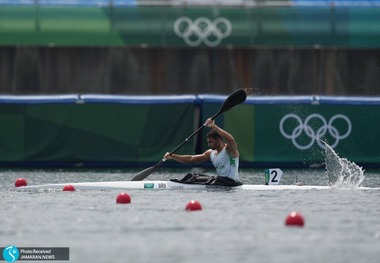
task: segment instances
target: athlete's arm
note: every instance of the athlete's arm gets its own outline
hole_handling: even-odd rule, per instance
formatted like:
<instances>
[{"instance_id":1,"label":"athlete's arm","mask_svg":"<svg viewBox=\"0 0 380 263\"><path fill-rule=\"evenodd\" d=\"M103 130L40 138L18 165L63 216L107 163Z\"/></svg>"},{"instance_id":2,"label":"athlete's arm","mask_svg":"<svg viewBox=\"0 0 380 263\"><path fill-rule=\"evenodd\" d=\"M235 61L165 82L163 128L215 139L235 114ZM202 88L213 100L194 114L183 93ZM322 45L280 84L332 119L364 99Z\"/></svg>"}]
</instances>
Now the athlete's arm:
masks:
<instances>
[{"instance_id":1,"label":"athlete's arm","mask_svg":"<svg viewBox=\"0 0 380 263\"><path fill-rule=\"evenodd\" d=\"M178 162L186 164L193 163L202 163L210 160L210 156L211 150L208 150L204 152L204 153L196 155L183 155L173 154L167 153L164 155L164 159L170 160L168 159L174 160Z\"/></svg>"}]
</instances>

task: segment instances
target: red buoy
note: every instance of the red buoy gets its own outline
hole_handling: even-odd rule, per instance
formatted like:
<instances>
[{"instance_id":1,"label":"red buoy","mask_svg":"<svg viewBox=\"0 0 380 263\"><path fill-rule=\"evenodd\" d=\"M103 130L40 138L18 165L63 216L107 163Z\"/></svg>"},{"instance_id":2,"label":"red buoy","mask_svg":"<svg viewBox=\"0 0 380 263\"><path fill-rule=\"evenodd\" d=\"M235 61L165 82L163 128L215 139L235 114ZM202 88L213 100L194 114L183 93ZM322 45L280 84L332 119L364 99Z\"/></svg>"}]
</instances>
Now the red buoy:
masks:
<instances>
[{"instance_id":1,"label":"red buoy","mask_svg":"<svg viewBox=\"0 0 380 263\"><path fill-rule=\"evenodd\" d=\"M20 178L16 179L15 183L15 187L18 187L27 186L27 181L23 178Z\"/></svg>"},{"instance_id":2,"label":"red buoy","mask_svg":"<svg viewBox=\"0 0 380 263\"><path fill-rule=\"evenodd\" d=\"M191 200L186 206L186 210L189 211L195 211L202 210L202 207L199 201L193 200Z\"/></svg>"},{"instance_id":3,"label":"red buoy","mask_svg":"<svg viewBox=\"0 0 380 263\"><path fill-rule=\"evenodd\" d=\"M303 227L304 225L304 220L303 216L299 213L293 211L286 217L285 224L286 226L290 226Z\"/></svg>"},{"instance_id":4,"label":"red buoy","mask_svg":"<svg viewBox=\"0 0 380 263\"><path fill-rule=\"evenodd\" d=\"M62 190L63 191L75 191L75 187L72 185L65 185Z\"/></svg>"},{"instance_id":5,"label":"red buoy","mask_svg":"<svg viewBox=\"0 0 380 263\"><path fill-rule=\"evenodd\" d=\"M131 203L131 198L129 194L127 193L121 193L117 196L116 201L116 203L127 204L127 203Z\"/></svg>"}]
</instances>

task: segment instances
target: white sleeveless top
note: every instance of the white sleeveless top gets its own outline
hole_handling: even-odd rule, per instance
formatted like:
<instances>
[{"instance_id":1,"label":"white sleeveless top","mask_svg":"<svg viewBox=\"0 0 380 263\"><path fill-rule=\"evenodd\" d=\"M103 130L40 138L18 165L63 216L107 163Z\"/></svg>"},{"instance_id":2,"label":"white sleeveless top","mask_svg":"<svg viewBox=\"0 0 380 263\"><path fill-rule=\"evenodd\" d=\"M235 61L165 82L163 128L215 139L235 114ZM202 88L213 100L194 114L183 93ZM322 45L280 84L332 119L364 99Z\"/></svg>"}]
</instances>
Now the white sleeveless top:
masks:
<instances>
[{"instance_id":1,"label":"white sleeveless top","mask_svg":"<svg viewBox=\"0 0 380 263\"><path fill-rule=\"evenodd\" d=\"M234 158L229 155L226 149L226 147L225 146L221 152L217 154L217 150L213 150L210 155L210 157L211 161L216 169L217 175L223 177L228 177L236 181L240 180L238 172L239 164L239 157Z\"/></svg>"}]
</instances>

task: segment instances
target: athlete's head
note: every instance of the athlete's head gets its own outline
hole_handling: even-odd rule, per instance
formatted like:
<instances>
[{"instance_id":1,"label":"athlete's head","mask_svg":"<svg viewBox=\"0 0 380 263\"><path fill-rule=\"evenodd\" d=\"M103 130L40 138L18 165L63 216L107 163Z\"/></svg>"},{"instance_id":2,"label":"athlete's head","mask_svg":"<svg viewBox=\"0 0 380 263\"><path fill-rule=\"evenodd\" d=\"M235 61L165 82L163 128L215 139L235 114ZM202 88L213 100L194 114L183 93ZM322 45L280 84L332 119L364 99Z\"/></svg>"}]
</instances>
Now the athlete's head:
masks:
<instances>
[{"instance_id":1,"label":"athlete's head","mask_svg":"<svg viewBox=\"0 0 380 263\"><path fill-rule=\"evenodd\" d=\"M218 149L220 145L223 141L222 137L214 130L211 130L211 131L207 133L207 141L209 148L211 148L213 150Z\"/></svg>"}]
</instances>

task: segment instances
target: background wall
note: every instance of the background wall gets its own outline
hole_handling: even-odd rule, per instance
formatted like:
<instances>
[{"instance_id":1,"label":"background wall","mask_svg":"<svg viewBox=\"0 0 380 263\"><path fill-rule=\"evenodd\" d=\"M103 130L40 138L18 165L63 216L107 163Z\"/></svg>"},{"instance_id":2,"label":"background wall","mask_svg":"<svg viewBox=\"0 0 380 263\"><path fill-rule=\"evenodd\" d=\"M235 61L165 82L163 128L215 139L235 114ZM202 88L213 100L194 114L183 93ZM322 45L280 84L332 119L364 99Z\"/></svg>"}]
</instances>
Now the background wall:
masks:
<instances>
[{"instance_id":1,"label":"background wall","mask_svg":"<svg viewBox=\"0 0 380 263\"><path fill-rule=\"evenodd\" d=\"M0 92L7 94L105 93L120 94L164 94L229 93L237 88L249 86L264 94L379 95L380 57L380 1L228 1L98 1L94 0L70 1L5 1L0 1Z\"/></svg>"},{"instance_id":2,"label":"background wall","mask_svg":"<svg viewBox=\"0 0 380 263\"><path fill-rule=\"evenodd\" d=\"M94 95L69 95L65 96L0 96L0 164L5 166L34 165L63 166L136 165L154 161L162 159L164 149L183 140L183 135L194 129L194 120L199 119L195 114L195 96L182 96L159 98L104 97ZM194 144L190 142L182 148L190 153L194 151Z\"/></svg>"},{"instance_id":3,"label":"background wall","mask_svg":"<svg viewBox=\"0 0 380 263\"><path fill-rule=\"evenodd\" d=\"M172 151L203 124L203 120L215 114L227 97L218 95L178 96L141 96L77 95L73 94L64 96L0 96L0 166L142 166L155 163L162 159L164 153ZM218 117L216 122L233 134L239 146L241 167L276 166L304 166L325 163L324 145L319 139L326 141L342 156L361 165L370 166L379 166L380 128L380 97L355 99L347 97L289 96L256 96L247 98L245 103L234 108ZM208 149L206 139L208 128L204 128L177 151L182 154L201 153ZM167 165L180 165L170 161Z\"/></svg>"},{"instance_id":4,"label":"background wall","mask_svg":"<svg viewBox=\"0 0 380 263\"><path fill-rule=\"evenodd\" d=\"M108 0L0 0L0 91L1 95L44 94L68 94L75 97L71 103L55 105L44 102L37 106L29 96L22 102L9 102L6 97L0 104L0 156L3 163L52 162L82 163L101 162L141 163L160 160L163 147L173 148L199 125L199 113L203 119L213 114L215 109L202 103L202 112L194 111L194 102L186 105L186 110L169 105L154 105L154 101L148 99L148 110L136 109L137 105L109 104L99 101L82 104L82 94L144 95L175 94L196 96L200 94L228 94L239 88L252 87L256 95L306 95L310 98L324 95L366 97L380 95L380 0L363 1L347 0L341 1L317 0L302 1L230 0L168 0L162 1ZM320 150L299 149L277 129L285 114L296 114L304 125L309 116L319 115L316 120L330 121L343 114L352 120L352 138L336 146L345 157L358 162L380 163L376 149L380 148L377 137L378 105L364 106L341 106L315 105L297 100L283 105L254 105L241 107L241 114L227 113L221 122L237 135L244 154L243 164L274 162L286 164L321 161ZM332 143L337 136L336 126L322 122L322 126L314 126L315 132L329 132ZM196 143L185 150L202 151L202 140L197 138ZM290 122L290 132L297 134L302 127ZM310 131L306 130L299 143L308 143ZM244 124L248 124L249 130L236 128Z\"/></svg>"},{"instance_id":5,"label":"background wall","mask_svg":"<svg viewBox=\"0 0 380 263\"><path fill-rule=\"evenodd\" d=\"M256 48L218 48L210 50L203 48L161 48L113 47L0 47L0 89L2 93L12 94L100 93L123 94L183 94L218 93L227 94L238 88L250 86L256 88L259 93L264 95L289 94L362 95L380 95L380 51L376 49L304 49L284 48L278 49Z\"/></svg>"}]
</instances>

